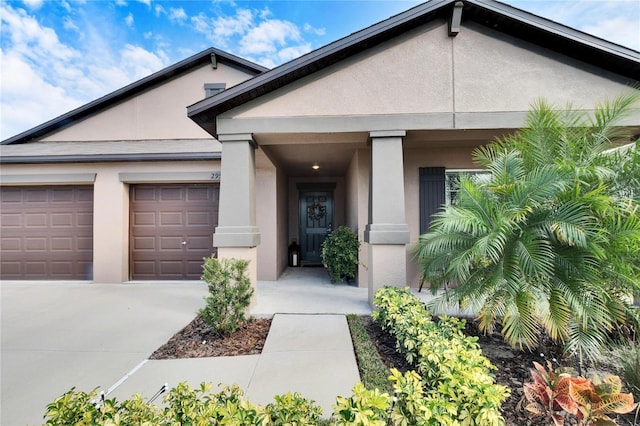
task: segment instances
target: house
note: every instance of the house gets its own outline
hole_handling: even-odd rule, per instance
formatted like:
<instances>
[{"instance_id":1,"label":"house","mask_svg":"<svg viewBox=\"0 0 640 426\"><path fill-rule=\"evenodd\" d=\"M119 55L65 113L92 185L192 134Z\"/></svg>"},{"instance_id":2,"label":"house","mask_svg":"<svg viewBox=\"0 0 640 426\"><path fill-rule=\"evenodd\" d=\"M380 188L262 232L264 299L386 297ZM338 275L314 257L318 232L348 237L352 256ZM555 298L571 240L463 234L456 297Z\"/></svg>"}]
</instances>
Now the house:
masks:
<instances>
[{"instance_id":1,"label":"house","mask_svg":"<svg viewBox=\"0 0 640 426\"><path fill-rule=\"evenodd\" d=\"M2 142L2 279L83 279L116 284L132 280L191 279L199 277L201 258L215 248L219 257L249 258L252 280L277 280L287 265L289 243L299 241L303 262L319 262L319 246L328 228L344 224L357 231L363 241L357 285L369 288L370 297L382 284L418 285L418 271L408 249L428 226L429 217L452 195L446 185L462 171L475 169L470 153L474 148L521 127L531 104L538 98L589 110L599 100L640 89L640 53L492 0L432 0L270 70L213 48L51 121ZM640 129L640 109L623 124Z\"/></svg>"}]
</instances>

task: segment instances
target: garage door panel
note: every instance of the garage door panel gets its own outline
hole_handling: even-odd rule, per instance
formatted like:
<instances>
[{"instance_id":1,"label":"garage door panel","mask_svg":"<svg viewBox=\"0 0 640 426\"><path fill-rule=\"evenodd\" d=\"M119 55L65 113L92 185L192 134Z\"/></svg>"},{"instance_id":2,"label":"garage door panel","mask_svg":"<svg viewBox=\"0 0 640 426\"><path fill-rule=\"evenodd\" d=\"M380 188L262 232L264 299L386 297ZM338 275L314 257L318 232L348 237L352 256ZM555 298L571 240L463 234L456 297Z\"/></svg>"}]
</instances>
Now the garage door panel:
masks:
<instances>
[{"instance_id":1,"label":"garage door panel","mask_svg":"<svg viewBox=\"0 0 640 426\"><path fill-rule=\"evenodd\" d=\"M183 212L177 211L171 211L167 212L160 212L160 226L180 226L180 227L184 226L183 219Z\"/></svg>"},{"instance_id":2,"label":"garage door panel","mask_svg":"<svg viewBox=\"0 0 640 426\"><path fill-rule=\"evenodd\" d=\"M132 224L139 227L141 226L145 226L156 227L156 216L155 212L134 212L132 215Z\"/></svg>"},{"instance_id":3,"label":"garage door panel","mask_svg":"<svg viewBox=\"0 0 640 426\"><path fill-rule=\"evenodd\" d=\"M143 280L191 280L200 279L202 271L202 258L210 255L215 250L212 246L212 236L217 225L219 185L199 184L179 184L155 185L141 184L131 186L131 221L131 269L132 279Z\"/></svg>"},{"instance_id":4,"label":"garage door panel","mask_svg":"<svg viewBox=\"0 0 640 426\"><path fill-rule=\"evenodd\" d=\"M93 248L93 188L89 186L51 186L33 187L0 187L1 200L0 239L0 248L2 255L0 262L0 278L5 279L91 279Z\"/></svg>"},{"instance_id":5,"label":"garage door panel","mask_svg":"<svg viewBox=\"0 0 640 426\"><path fill-rule=\"evenodd\" d=\"M164 187L160 189L160 201L182 201L184 196L184 192L182 188L176 187Z\"/></svg>"},{"instance_id":6,"label":"garage door panel","mask_svg":"<svg viewBox=\"0 0 640 426\"><path fill-rule=\"evenodd\" d=\"M25 223L25 228L48 228L48 213L28 213L24 215Z\"/></svg>"}]
</instances>

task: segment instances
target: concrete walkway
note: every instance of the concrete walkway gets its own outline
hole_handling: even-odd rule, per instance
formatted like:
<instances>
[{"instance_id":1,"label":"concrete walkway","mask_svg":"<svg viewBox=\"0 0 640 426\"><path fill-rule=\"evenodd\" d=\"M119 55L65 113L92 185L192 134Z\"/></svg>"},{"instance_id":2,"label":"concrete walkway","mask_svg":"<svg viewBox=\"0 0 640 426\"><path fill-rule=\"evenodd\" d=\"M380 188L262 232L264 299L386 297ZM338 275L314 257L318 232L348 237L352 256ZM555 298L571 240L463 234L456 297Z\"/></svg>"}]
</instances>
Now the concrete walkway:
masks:
<instances>
[{"instance_id":1,"label":"concrete walkway","mask_svg":"<svg viewBox=\"0 0 640 426\"><path fill-rule=\"evenodd\" d=\"M110 394L120 400L128 398L136 392L141 392L146 396L153 395L165 382L171 387L182 381L188 382L192 387L196 387L202 382L211 382L214 386L220 384L238 384L249 401L263 405L273 402L274 395L297 391L307 398L314 400L322 407L324 416L330 417L336 397L340 395L347 396L356 382L360 379L345 315L314 315L276 314L261 355L175 360L150 360L145 362Z\"/></svg>"},{"instance_id":2,"label":"concrete walkway","mask_svg":"<svg viewBox=\"0 0 640 426\"><path fill-rule=\"evenodd\" d=\"M239 384L253 403L269 403L275 394L297 391L319 403L326 416L330 415L336 395L349 395L358 375L344 313L369 314L371 310L367 302L367 289L330 284L323 268L297 268L286 271L278 282L260 281L257 287L257 302L251 310L254 316L276 316L262 355L186 360L148 361L149 355L194 318L207 292L206 284L198 282L175 282L111 284L46 282L1 282L0 287L1 341L0 374L0 426L19 426L41 424L46 404L73 387L88 392L97 387L121 399L139 391L149 398L166 382L172 386L183 380L197 386L202 382Z\"/></svg>"}]
</instances>

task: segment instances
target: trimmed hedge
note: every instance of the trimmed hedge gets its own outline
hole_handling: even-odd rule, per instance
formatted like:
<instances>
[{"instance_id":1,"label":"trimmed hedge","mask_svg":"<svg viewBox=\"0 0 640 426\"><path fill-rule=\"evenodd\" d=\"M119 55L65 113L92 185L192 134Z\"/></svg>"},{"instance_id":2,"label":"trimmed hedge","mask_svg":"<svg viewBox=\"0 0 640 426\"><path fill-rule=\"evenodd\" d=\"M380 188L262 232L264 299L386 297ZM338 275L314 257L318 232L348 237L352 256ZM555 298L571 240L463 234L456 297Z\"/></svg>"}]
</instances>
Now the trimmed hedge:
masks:
<instances>
[{"instance_id":1,"label":"trimmed hedge","mask_svg":"<svg viewBox=\"0 0 640 426\"><path fill-rule=\"evenodd\" d=\"M462 320L445 316L434 322L423 304L406 289L385 287L376 293L374 301L378 309L373 313L374 319L380 323L381 327L396 338L398 351L404 354L409 363L415 366L419 375L393 373L398 401L411 400L413 404L402 408L402 418L413 419L404 424L395 418L396 424L473 425L491 426L505 424L498 408L510 394L506 387L495 384L491 370L496 368L484 357L475 337L465 336L462 331L466 323ZM397 393L403 394L402 399Z\"/></svg>"}]
</instances>

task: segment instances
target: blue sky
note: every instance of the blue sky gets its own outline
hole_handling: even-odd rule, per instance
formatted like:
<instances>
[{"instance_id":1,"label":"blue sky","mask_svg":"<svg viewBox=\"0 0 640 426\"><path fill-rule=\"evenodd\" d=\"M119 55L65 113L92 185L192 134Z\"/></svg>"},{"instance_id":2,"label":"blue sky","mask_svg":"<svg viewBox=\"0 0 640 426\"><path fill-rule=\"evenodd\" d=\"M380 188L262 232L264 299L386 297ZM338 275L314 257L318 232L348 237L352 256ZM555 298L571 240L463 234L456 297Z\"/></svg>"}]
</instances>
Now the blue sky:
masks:
<instances>
[{"instance_id":1,"label":"blue sky","mask_svg":"<svg viewBox=\"0 0 640 426\"><path fill-rule=\"evenodd\" d=\"M221 49L269 67L275 66L423 2L403 0L388 1L382 0L245 1L199 0L170 1L158 0L0 0L1 35L0 40L0 141L71 110L211 46ZM509 4L597 36L640 51L640 0L505 0Z\"/></svg>"}]
</instances>

